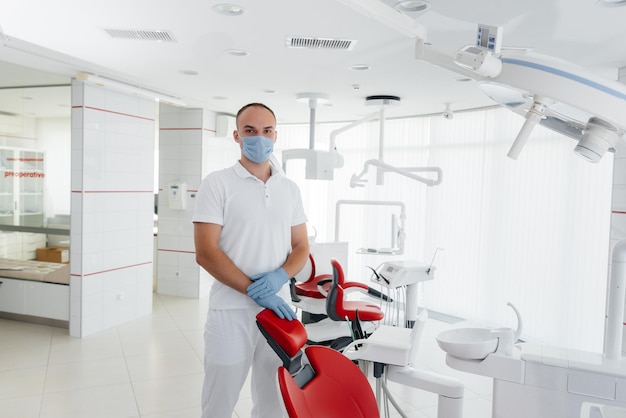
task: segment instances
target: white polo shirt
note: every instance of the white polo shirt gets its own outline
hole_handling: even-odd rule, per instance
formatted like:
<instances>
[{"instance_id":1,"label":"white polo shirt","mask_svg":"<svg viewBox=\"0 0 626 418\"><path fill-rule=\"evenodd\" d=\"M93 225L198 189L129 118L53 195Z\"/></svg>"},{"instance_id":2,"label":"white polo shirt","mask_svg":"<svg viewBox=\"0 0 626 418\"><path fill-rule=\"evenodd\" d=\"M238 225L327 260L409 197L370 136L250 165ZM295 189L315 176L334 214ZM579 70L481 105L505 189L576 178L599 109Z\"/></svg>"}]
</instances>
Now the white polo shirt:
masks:
<instances>
[{"instance_id":1,"label":"white polo shirt","mask_svg":"<svg viewBox=\"0 0 626 418\"><path fill-rule=\"evenodd\" d=\"M266 183L249 173L238 161L234 166L208 174L201 184L196 197L192 222L211 223L222 225L219 246L238 267L249 276L275 270L283 264L291 250L291 227L305 223L306 219L299 189L295 183L283 176L273 166L271 176ZM225 309L259 307L251 298L217 281L211 287L209 303L210 309ZM290 303L288 287L284 286L279 294Z\"/></svg>"}]
</instances>

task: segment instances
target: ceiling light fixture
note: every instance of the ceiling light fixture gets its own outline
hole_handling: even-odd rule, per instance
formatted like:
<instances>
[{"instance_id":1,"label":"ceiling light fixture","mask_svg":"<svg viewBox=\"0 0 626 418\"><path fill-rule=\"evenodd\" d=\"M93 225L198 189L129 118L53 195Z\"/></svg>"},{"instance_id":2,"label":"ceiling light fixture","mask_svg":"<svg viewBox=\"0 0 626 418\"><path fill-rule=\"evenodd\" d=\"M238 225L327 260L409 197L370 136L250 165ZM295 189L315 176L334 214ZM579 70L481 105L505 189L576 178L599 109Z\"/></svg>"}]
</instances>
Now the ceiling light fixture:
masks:
<instances>
[{"instance_id":1,"label":"ceiling light fixture","mask_svg":"<svg viewBox=\"0 0 626 418\"><path fill-rule=\"evenodd\" d=\"M194 70L187 69L183 69L178 71L179 73L184 75L195 76L199 74L199 72Z\"/></svg>"},{"instance_id":2,"label":"ceiling light fixture","mask_svg":"<svg viewBox=\"0 0 626 418\"><path fill-rule=\"evenodd\" d=\"M369 70L371 69L370 65L364 64L356 64L348 67L348 69L355 71L364 71Z\"/></svg>"},{"instance_id":3,"label":"ceiling light fixture","mask_svg":"<svg viewBox=\"0 0 626 418\"><path fill-rule=\"evenodd\" d=\"M224 51L225 54L238 57L241 57L249 55L249 54L247 51L238 49L228 49Z\"/></svg>"},{"instance_id":4,"label":"ceiling light fixture","mask_svg":"<svg viewBox=\"0 0 626 418\"><path fill-rule=\"evenodd\" d=\"M430 9L430 3L426 1L412 0L400 0L394 5L394 9L403 12L424 12Z\"/></svg>"},{"instance_id":5,"label":"ceiling light fixture","mask_svg":"<svg viewBox=\"0 0 626 418\"><path fill-rule=\"evenodd\" d=\"M227 16L238 16L244 14L244 9L240 6L233 4L217 4L212 8L216 13Z\"/></svg>"}]
</instances>

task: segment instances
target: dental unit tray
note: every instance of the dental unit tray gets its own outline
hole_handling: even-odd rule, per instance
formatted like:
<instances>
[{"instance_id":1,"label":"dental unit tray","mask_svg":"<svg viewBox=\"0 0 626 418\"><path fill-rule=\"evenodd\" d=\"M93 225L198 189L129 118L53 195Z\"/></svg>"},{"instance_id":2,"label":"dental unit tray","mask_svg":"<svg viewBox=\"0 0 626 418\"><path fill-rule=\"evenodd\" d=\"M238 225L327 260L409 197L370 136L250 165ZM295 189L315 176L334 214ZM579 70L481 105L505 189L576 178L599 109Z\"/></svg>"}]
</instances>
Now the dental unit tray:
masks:
<instances>
[{"instance_id":1,"label":"dental unit tray","mask_svg":"<svg viewBox=\"0 0 626 418\"><path fill-rule=\"evenodd\" d=\"M417 262L417 261L406 260L404 261L391 261L382 263L375 273L372 277L371 281L388 288L395 288L407 285L415 284L420 282L434 279L434 271L435 267L430 265Z\"/></svg>"}]
</instances>

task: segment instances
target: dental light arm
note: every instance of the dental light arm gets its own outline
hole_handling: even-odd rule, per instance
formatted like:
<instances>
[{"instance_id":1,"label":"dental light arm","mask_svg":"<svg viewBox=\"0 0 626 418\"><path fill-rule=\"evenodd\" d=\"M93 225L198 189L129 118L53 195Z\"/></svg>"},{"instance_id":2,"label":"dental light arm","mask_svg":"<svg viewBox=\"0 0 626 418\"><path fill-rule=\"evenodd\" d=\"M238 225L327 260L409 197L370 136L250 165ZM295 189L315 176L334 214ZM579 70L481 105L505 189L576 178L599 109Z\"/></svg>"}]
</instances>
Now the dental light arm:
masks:
<instances>
[{"instance_id":1,"label":"dental light arm","mask_svg":"<svg viewBox=\"0 0 626 418\"><path fill-rule=\"evenodd\" d=\"M369 115L362 119L352 122L345 126L332 131L330 134L329 152L336 152L336 137L340 134L361 124L369 121L377 119L379 117L379 113L377 112Z\"/></svg>"},{"instance_id":2,"label":"dental light arm","mask_svg":"<svg viewBox=\"0 0 626 418\"><path fill-rule=\"evenodd\" d=\"M441 183L442 179L442 170L438 167L409 167L407 168L395 167L386 163L381 160L372 159L364 162L364 168L359 175L352 175L350 182L350 186L353 188L358 187L363 187L367 180L367 179L362 178L367 174L369 166L374 166L383 171L384 172L392 172L423 183L429 186L435 186ZM435 174L435 179L428 178L415 174L415 172L426 172ZM382 180L380 176L377 184L382 185Z\"/></svg>"},{"instance_id":3,"label":"dental light arm","mask_svg":"<svg viewBox=\"0 0 626 418\"><path fill-rule=\"evenodd\" d=\"M547 106L543 103L548 101L536 96L533 104L526 114L526 119L507 155L510 158L516 160L526 143L534 127L543 117L546 107Z\"/></svg>"}]
</instances>

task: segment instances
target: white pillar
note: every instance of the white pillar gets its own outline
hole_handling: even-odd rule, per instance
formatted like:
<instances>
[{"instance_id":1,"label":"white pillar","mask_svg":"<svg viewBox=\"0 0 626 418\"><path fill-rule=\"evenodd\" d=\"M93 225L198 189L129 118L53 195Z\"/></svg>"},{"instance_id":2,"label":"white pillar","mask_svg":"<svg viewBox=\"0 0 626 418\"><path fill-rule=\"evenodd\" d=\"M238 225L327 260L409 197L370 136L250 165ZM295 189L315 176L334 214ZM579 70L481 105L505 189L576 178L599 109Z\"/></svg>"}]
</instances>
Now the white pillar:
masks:
<instances>
[{"instance_id":1,"label":"white pillar","mask_svg":"<svg viewBox=\"0 0 626 418\"><path fill-rule=\"evenodd\" d=\"M73 80L72 85L72 124L71 227L70 336L86 336L150 313L152 309L154 144L156 107L153 100Z\"/></svg>"}]
</instances>

